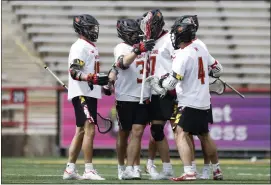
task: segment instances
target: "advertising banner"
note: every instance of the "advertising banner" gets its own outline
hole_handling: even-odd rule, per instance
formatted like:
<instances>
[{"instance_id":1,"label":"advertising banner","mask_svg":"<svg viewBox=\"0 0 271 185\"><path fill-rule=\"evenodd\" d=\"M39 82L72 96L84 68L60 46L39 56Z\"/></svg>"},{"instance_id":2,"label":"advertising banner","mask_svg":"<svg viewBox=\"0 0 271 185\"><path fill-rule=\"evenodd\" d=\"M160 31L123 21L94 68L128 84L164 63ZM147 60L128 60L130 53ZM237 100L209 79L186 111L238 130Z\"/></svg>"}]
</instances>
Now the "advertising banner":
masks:
<instances>
[{"instance_id":1,"label":"advertising banner","mask_svg":"<svg viewBox=\"0 0 271 185\"><path fill-rule=\"evenodd\" d=\"M219 96L214 95L212 96L213 116L214 124L210 125L210 134L220 150L261 150L270 151L270 99L269 95L247 95L245 99L241 99L238 95L226 95L228 94ZM111 118L114 122L113 130L106 134L100 134L97 130L96 133L94 143L94 148L114 149L115 148L118 125L116 118L115 101L113 96L104 96L101 100L98 101L98 111L102 116ZM65 148L69 147L75 131L75 117L72 103L67 100L67 92L60 92L60 108L59 112L60 120L60 147ZM166 124L165 129L165 135L167 136L169 143L171 149L175 150L176 146L170 124ZM142 148L147 150L150 134L150 128L148 125L144 132L142 143ZM200 142L195 135L195 144L197 149L200 149Z\"/></svg>"}]
</instances>

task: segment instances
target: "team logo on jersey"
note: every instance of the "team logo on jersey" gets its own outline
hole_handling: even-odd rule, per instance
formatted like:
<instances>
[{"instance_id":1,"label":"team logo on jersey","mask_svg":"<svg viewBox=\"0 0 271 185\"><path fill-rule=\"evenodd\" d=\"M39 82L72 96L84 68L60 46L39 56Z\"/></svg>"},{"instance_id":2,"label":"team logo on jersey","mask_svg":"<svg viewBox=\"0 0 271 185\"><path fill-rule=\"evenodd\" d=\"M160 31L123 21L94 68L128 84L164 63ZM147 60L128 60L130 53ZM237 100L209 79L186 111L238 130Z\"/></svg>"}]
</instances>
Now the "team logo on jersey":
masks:
<instances>
[{"instance_id":1,"label":"team logo on jersey","mask_svg":"<svg viewBox=\"0 0 271 185\"><path fill-rule=\"evenodd\" d=\"M79 59L75 59L74 62L74 63L79 65L80 66L84 66L85 64L85 62Z\"/></svg>"},{"instance_id":2,"label":"team logo on jersey","mask_svg":"<svg viewBox=\"0 0 271 185\"><path fill-rule=\"evenodd\" d=\"M179 80L182 80L184 78L182 76L174 72L173 73L173 77L174 77Z\"/></svg>"}]
</instances>

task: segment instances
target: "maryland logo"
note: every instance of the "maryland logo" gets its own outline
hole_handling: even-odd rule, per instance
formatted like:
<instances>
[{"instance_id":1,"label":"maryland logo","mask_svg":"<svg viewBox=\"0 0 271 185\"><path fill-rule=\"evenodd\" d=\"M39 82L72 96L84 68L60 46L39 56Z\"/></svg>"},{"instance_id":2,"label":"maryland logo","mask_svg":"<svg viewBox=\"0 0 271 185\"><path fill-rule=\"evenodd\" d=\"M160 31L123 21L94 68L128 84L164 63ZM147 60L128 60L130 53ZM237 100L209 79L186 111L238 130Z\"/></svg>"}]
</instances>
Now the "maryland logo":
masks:
<instances>
[{"instance_id":1,"label":"maryland logo","mask_svg":"<svg viewBox=\"0 0 271 185\"><path fill-rule=\"evenodd\" d=\"M75 63L81 65L79 66L84 66L85 64L85 62L79 59L78 60L77 58Z\"/></svg>"},{"instance_id":2,"label":"maryland logo","mask_svg":"<svg viewBox=\"0 0 271 185\"><path fill-rule=\"evenodd\" d=\"M182 80L184 78L182 76L174 72L173 73L173 77L174 77L179 80Z\"/></svg>"}]
</instances>

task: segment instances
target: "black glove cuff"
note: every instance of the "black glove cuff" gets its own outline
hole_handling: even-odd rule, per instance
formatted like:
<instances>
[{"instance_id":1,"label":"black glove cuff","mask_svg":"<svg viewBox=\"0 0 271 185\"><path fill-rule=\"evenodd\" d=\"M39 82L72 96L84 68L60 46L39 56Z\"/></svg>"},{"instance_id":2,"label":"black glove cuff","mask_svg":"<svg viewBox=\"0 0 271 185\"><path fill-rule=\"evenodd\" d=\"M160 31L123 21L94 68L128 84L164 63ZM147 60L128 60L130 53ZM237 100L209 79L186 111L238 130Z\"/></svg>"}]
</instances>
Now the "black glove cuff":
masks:
<instances>
[{"instance_id":1,"label":"black glove cuff","mask_svg":"<svg viewBox=\"0 0 271 185\"><path fill-rule=\"evenodd\" d=\"M136 48L134 47L132 51L133 52L137 55L140 55L141 53L139 49L140 48Z\"/></svg>"}]
</instances>

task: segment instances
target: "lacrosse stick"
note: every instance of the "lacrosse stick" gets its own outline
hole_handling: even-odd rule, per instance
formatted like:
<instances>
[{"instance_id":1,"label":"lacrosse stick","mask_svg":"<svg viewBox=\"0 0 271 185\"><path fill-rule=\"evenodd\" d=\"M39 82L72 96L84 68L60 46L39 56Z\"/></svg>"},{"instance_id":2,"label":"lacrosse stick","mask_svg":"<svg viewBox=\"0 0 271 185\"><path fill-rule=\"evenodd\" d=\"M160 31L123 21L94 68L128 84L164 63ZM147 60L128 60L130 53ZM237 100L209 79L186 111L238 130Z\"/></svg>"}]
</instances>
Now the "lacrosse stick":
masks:
<instances>
[{"instance_id":1,"label":"lacrosse stick","mask_svg":"<svg viewBox=\"0 0 271 185\"><path fill-rule=\"evenodd\" d=\"M32 58L34 62L40 66L41 66L49 72L64 88L68 90L68 87L53 73L47 65L45 65L43 61L39 58L30 52L20 40L15 37L12 37L12 38L16 44L18 46L31 58ZM112 127L113 123L109 118L106 118L102 117L98 112L97 114L97 123L98 131L103 134L104 134L110 131ZM102 120L103 121L98 121L98 120Z\"/></svg>"},{"instance_id":2,"label":"lacrosse stick","mask_svg":"<svg viewBox=\"0 0 271 185\"><path fill-rule=\"evenodd\" d=\"M209 84L209 90L210 92L214 92L219 95L223 94L226 88L224 83L219 79L215 79L212 83Z\"/></svg>"},{"instance_id":3,"label":"lacrosse stick","mask_svg":"<svg viewBox=\"0 0 271 185\"><path fill-rule=\"evenodd\" d=\"M245 96L239 92L233 87L224 81L220 78L218 79L222 81L220 82L222 82L228 87L236 93L242 98L243 98L244 100Z\"/></svg>"},{"instance_id":4,"label":"lacrosse stick","mask_svg":"<svg viewBox=\"0 0 271 185\"><path fill-rule=\"evenodd\" d=\"M144 40L149 40L151 35L151 31L150 24L153 16L151 12L147 12L149 13L141 20L140 27L141 29L144 33ZM140 104L143 104L144 88L145 83L146 79L147 61L148 63L149 57L149 52L150 51L146 52L146 60L144 60L143 71L142 84L141 89L140 100Z\"/></svg>"}]
</instances>

